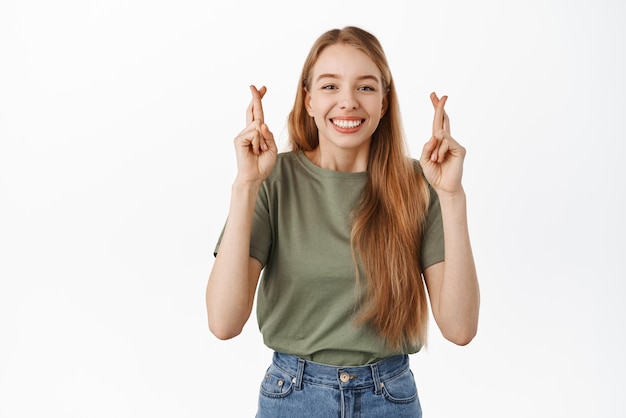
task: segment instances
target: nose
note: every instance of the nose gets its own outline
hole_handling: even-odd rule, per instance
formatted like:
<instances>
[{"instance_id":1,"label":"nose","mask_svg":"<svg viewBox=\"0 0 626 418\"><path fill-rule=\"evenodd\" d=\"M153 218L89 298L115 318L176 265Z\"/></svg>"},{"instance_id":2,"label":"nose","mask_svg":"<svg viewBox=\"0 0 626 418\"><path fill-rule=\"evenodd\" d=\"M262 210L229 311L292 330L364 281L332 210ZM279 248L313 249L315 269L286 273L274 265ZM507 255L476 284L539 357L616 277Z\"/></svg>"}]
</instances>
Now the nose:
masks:
<instances>
[{"instance_id":1,"label":"nose","mask_svg":"<svg viewBox=\"0 0 626 418\"><path fill-rule=\"evenodd\" d=\"M341 109L354 109L358 108L358 101L353 90L349 89L344 89L341 93L339 104Z\"/></svg>"}]
</instances>

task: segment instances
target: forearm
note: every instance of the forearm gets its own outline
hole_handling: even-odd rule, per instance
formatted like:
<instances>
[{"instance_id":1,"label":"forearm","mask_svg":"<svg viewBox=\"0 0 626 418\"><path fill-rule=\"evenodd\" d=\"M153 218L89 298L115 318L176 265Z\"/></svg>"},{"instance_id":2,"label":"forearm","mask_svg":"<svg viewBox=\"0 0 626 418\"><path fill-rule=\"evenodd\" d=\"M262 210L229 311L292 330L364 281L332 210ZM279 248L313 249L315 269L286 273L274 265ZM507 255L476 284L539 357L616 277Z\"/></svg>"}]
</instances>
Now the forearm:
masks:
<instances>
[{"instance_id":1,"label":"forearm","mask_svg":"<svg viewBox=\"0 0 626 418\"><path fill-rule=\"evenodd\" d=\"M439 194L442 213L445 244L445 258L443 278L440 288L438 306L438 323L443 333L450 336L458 343L464 344L469 342L476 333L478 322L480 299L478 280L469 236L465 194L462 190L458 193L452 194Z\"/></svg>"},{"instance_id":2,"label":"forearm","mask_svg":"<svg viewBox=\"0 0 626 418\"><path fill-rule=\"evenodd\" d=\"M228 216L218 252L207 284L206 295L207 312L210 330L219 338L231 338L239 333L249 317L253 303L256 281L251 279L249 257L250 238L253 213L259 186L242 185L235 183L232 188L230 207Z\"/></svg>"}]
</instances>

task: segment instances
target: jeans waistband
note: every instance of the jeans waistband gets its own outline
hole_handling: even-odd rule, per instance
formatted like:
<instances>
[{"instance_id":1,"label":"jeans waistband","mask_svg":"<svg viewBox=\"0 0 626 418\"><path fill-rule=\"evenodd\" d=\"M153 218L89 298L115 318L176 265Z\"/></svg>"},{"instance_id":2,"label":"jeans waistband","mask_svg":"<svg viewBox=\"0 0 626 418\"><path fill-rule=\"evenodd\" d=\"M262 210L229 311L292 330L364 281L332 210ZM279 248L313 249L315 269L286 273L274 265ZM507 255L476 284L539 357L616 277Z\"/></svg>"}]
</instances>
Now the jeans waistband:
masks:
<instances>
[{"instance_id":1,"label":"jeans waistband","mask_svg":"<svg viewBox=\"0 0 626 418\"><path fill-rule=\"evenodd\" d=\"M275 352L273 358L274 365L293 377L296 390L300 389L303 381L320 385L326 385L338 389L358 389L374 386L375 392L379 393L382 388L381 381L390 379L409 368L409 355L396 355L371 364L360 366L335 366L318 363L306 360L294 355Z\"/></svg>"}]
</instances>

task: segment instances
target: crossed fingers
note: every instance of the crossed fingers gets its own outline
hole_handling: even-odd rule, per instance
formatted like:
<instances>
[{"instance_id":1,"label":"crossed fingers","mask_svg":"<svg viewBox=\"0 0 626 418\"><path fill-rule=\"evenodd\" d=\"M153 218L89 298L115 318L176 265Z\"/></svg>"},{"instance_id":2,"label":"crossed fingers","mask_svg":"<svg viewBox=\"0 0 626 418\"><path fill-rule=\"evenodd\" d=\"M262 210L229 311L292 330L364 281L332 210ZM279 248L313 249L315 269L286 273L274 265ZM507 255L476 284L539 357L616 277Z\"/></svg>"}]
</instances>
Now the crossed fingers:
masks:
<instances>
[{"instance_id":1,"label":"crossed fingers","mask_svg":"<svg viewBox=\"0 0 626 418\"><path fill-rule=\"evenodd\" d=\"M264 122L264 115L261 100L265 94L267 89L264 85L259 89L252 85L251 84L250 88L252 95L252 99L247 109L246 114L246 126L250 125L252 122L257 121L262 125Z\"/></svg>"},{"instance_id":2,"label":"crossed fingers","mask_svg":"<svg viewBox=\"0 0 626 418\"><path fill-rule=\"evenodd\" d=\"M433 92L430 96L431 101L435 109L435 114L434 114L432 135L438 139L438 140L442 140L445 135L449 136L451 135L449 118L444 108L446 102L449 96L443 96L440 98Z\"/></svg>"}]
</instances>

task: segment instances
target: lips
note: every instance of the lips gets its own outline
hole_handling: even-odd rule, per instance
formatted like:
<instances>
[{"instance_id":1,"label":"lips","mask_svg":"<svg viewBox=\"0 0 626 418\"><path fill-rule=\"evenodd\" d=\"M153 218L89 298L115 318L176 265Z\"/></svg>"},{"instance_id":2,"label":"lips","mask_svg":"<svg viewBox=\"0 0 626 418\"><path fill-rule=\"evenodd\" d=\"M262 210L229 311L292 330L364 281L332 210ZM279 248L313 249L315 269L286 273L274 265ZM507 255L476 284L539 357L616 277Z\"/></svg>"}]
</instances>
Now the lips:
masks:
<instances>
[{"instance_id":1,"label":"lips","mask_svg":"<svg viewBox=\"0 0 626 418\"><path fill-rule=\"evenodd\" d=\"M355 128L359 126L363 123L364 119L331 119L332 123L336 126L343 129L351 129Z\"/></svg>"}]
</instances>

